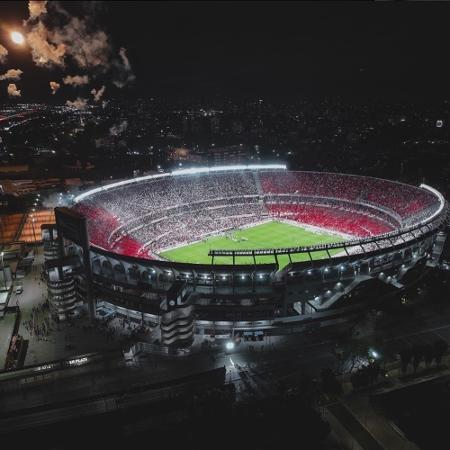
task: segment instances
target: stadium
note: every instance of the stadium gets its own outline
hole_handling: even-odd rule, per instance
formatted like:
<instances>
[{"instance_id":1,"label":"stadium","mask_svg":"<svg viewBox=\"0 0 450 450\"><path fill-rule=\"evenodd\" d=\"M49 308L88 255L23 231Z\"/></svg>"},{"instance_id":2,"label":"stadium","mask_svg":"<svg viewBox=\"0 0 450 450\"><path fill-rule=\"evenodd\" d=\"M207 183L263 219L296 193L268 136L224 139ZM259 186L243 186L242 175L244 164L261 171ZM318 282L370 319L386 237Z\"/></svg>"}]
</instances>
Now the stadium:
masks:
<instances>
[{"instance_id":1,"label":"stadium","mask_svg":"<svg viewBox=\"0 0 450 450\"><path fill-rule=\"evenodd\" d=\"M95 188L76 197L70 212L86 219L89 258L79 259L90 265L89 287L81 288L91 292L96 307L109 308L134 319L161 324L162 342L168 345L189 340L194 333L219 335L263 332L271 334L295 332L323 326L328 322L336 322L367 307L370 303L400 292L430 266L437 264L445 239L447 203L438 191L428 185L415 186L377 178L336 173L289 171L282 165L250 165L187 169L130 179ZM74 244L74 252L82 257L84 249Z\"/></svg>"}]
</instances>

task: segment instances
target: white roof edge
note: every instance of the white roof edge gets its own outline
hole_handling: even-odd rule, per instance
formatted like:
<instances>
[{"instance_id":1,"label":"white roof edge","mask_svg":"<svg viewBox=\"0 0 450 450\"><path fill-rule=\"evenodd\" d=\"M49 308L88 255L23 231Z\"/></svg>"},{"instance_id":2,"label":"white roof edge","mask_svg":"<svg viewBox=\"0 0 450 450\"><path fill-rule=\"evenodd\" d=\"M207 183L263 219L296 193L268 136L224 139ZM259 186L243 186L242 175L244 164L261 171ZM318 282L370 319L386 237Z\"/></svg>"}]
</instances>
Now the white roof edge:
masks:
<instances>
[{"instance_id":1,"label":"white roof edge","mask_svg":"<svg viewBox=\"0 0 450 450\"><path fill-rule=\"evenodd\" d=\"M176 170L169 173L157 174L143 176L125 180L98 187L85 192L79 195L74 198L74 203L77 203L85 198L97 193L106 191L113 188L146 180L167 177L173 175L173 176L193 174L206 173L224 171L253 170L280 169L285 170L288 168L283 164L263 164L261 165L232 165L209 167L202 167Z\"/></svg>"},{"instance_id":2,"label":"white roof edge","mask_svg":"<svg viewBox=\"0 0 450 450\"><path fill-rule=\"evenodd\" d=\"M261 164L259 165L227 165L223 166L203 167L185 169L181 169L172 171L172 175L180 175L191 174L206 173L222 171L257 170L264 170L268 169L272 170L275 169L279 169L286 170L286 165L282 164Z\"/></svg>"},{"instance_id":3,"label":"white roof edge","mask_svg":"<svg viewBox=\"0 0 450 450\"><path fill-rule=\"evenodd\" d=\"M432 187L426 184L422 183L419 187L429 191L433 194L438 198L440 204L438 209L429 217L425 220L422 222L427 222L427 223L431 221L437 216L441 213L445 206L445 200L443 196L439 191Z\"/></svg>"}]
</instances>

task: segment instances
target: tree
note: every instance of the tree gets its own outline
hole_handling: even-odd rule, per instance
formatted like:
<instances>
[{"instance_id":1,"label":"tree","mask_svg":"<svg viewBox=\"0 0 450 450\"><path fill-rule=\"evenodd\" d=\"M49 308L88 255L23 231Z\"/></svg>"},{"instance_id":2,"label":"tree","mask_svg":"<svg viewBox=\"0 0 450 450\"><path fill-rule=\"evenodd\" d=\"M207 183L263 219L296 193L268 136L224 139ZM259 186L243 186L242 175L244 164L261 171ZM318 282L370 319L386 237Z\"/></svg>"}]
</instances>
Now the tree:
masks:
<instances>
[{"instance_id":1,"label":"tree","mask_svg":"<svg viewBox=\"0 0 450 450\"><path fill-rule=\"evenodd\" d=\"M448 349L448 343L442 339L440 339L435 342L433 347L434 349L434 356L436 363L437 366L441 365L442 357L447 353Z\"/></svg>"},{"instance_id":2,"label":"tree","mask_svg":"<svg viewBox=\"0 0 450 450\"><path fill-rule=\"evenodd\" d=\"M324 391L329 394L336 395L340 394L342 391L342 387L338 380L337 380L335 375L333 371L329 368L325 368L321 370L322 387Z\"/></svg>"},{"instance_id":3,"label":"tree","mask_svg":"<svg viewBox=\"0 0 450 450\"><path fill-rule=\"evenodd\" d=\"M369 379L369 385L371 385L376 381L379 376L381 371L378 362L372 362L367 366L367 370Z\"/></svg>"},{"instance_id":4,"label":"tree","mask_svg":"<svg viewBox=\"0 0 450 450\"><path fill-rule=\"evenodd\" d=\"M411 361L413 354L412 349L408 347L403 349L399 352L399 354L401 359L402 367L402 372L404 375L407 371L408 366Z\"/></svg>"},{"instance_id":5,"label":"tree","mask_svg":"<svg viewBox=\"0 0 450 450\"><path fill-rule=\"evenodd\" d=\"M431 344L428 344L424 346L424 357L425 363L427 368L429 368L432 362L434 354L433 347Z\"/></svg>"},{"instance_id":6,"label":"tree","mask_svg":"<svg viewBox=\"0 0 450 450\"><path fill-rule=\"evenodd\" d=\"M423 347L419 345L415 345L413 348L413 368L415 373L417 369L418 368L423 357L424 356L423 351Z\"/></svg>"}]
</instances>

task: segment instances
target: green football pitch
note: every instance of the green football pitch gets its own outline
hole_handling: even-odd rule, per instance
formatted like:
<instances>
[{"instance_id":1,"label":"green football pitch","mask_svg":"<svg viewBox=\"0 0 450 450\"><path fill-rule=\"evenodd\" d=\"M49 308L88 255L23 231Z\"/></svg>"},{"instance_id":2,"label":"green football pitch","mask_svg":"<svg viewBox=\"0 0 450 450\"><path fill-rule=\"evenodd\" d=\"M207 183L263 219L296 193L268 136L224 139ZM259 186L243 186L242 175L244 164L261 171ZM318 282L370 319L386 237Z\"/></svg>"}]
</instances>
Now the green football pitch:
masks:
<instances>
[{"instance_id":1,"label":"green football pitch","mask_svg":"<svg viewBox=\"0 0 450 450\"><path fill-rule=\"evenodd\" d=\"M305 246L342 241L343 239L335 235L323 233L318 233L285 223L276 221L272 221L244 229L238 229L225 234L211 237L204 240L159 253L164 258L171 261L201 264L211 264L211 258L208 254L210 250L247 250ZM257 264L274 263L275 259L273 255L255 256ZM232 257L214 257L214 264L232 264ZM253 257L236 257L235 264L253 264ZM308 254L295 254L290 256L294 262L310 259ZM312 253L313 259L320 259L329 257L324 250ZM279 255L278 260L281 268L289 263L288 255ZM330 250L330 254L337 253L341 249Z\"/></svg>"}]
</instances>

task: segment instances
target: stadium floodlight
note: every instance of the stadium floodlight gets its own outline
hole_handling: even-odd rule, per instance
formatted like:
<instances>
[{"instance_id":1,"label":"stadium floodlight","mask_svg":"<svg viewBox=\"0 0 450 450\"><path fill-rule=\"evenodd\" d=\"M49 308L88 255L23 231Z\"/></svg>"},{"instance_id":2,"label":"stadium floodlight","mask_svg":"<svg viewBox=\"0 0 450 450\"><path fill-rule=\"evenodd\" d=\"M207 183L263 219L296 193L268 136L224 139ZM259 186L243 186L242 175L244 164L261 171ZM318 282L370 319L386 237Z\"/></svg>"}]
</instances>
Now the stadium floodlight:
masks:
<instances>
[{"instance_id":1,"label":"stadium floodlight","mask_svg":"<svg viewBox=\"0 0 450 450\"><path fill-rule=\"evenodd\" d=\"M227 341L225 345L226 350L229 351L233 350L235 346L234 342L232 341Z\"/></svg>"},{"instance_id":2,"label":"stadium floodlight","mask_svg":"<svg viewBox=\"0 0 450 450\"><path fill-rule=\"evenodd\" d=\"M142 181L153 179L157 179L161 178L170 177L171 173L162 173L164 174L148 175L129 179L121 181L108 184L107 185L92 189L83 193L79 195L74 198L74 202L77 203L82 200L92 195L122 186L135 183L138 183Z\"/></svg>"},{"instance_id":3,"label":"stadium floodlight","mask_svg":"<svg viewBox=\"0 0 450 450\"><path fill-rule=\"evenodd\" d=\"M229 165L209 167L200 167L184 169L175 170L171 172L173 176L182 175L195 174L216 172L223 171L228 171L251 170L273 170L277 169L286 170L287 166L284 164L256 164L254 165Z\"/></svg>"}]
</instances>

